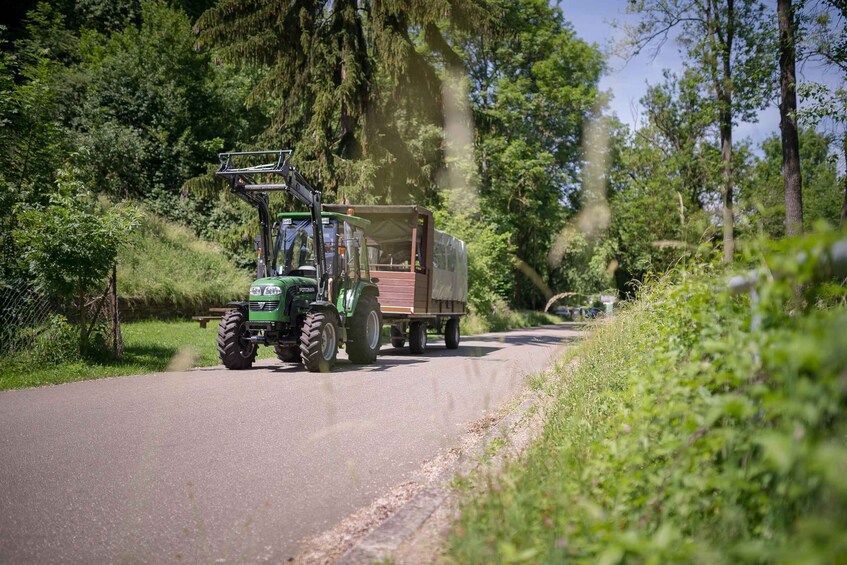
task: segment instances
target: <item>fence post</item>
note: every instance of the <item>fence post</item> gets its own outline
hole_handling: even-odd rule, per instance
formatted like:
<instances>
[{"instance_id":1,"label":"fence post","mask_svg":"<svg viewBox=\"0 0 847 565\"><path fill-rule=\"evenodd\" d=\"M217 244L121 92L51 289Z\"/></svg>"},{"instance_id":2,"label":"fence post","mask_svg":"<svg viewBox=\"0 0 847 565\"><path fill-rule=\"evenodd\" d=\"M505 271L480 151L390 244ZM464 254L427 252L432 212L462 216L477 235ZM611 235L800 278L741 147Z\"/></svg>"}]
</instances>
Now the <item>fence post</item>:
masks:
<instances>
[{"instance_id":1,"label":"fence post","mask_svg":"<svg viewBox=\"0 0 847 565\"><path fill-rule=\"evenodd\" d=\"M123 345L118 302L116 266L116 265L114 263L110 277L110 301L113 350L115 357L121 359L123 352Z\"/></svg>"}]
</instances>

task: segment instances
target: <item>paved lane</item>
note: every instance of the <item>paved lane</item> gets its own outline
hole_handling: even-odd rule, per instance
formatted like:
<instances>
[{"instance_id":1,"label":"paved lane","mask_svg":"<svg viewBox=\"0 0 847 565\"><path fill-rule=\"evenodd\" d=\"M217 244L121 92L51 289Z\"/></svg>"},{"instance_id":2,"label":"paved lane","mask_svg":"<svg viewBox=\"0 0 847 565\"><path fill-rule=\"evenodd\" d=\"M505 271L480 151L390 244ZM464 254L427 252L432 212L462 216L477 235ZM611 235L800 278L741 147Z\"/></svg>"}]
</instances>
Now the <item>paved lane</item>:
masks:
<instances>
[{"instance_id":1,"label":"paved lane","mask_svg":"<svg viewBox=\"0 0 847 565\"><path fill-rule=\"evenodd\" d=\"M448 352L437 340L423 357L385 346L375 366L354 367L342 356L334 373L317 376L273 360L261 361L250 371L233 372L220 367L85 382L0 393L0 563L40 562L98 563L115 562L212 562L283 561L297 552L299 539L317 534L404 480L442 448L451 446L469 424L520 392L525 376L543 369L579 333L566 324L463 339L460 349Z\"/></svg>"}]
</instances>

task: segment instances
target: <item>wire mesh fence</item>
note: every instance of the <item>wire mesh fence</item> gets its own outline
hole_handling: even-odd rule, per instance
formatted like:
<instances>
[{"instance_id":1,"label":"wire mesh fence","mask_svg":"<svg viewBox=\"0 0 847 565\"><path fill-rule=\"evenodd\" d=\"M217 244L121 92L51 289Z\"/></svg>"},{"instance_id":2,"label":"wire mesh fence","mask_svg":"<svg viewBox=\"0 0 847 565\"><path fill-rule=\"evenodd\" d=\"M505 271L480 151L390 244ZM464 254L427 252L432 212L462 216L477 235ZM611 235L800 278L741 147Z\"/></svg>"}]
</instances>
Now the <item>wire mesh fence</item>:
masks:
<instances>
[{"instance_id":1,"label":"wire mesh fence","mask_svg":"<svg viewBox=\"0 0 847 565\"><path fill-rule=\"evenodd\" d=\"M49 297L42 292L23 283L6 283L0 286L0 355L10 355L29 348L34 345L40 333L47 329L53 315L59 313L56 304Z\"/></svg>"},{"instance_id":2,"label":"wire mesh fence","mask_svg":"<svg viewBox=\"0 0 847 565\"><path fill-rule=\"evenodd\" d=\"M105 283L104 290L86 296L83 303L85 324L81 324L80 305L76 303L66 303L56 300L37 288L22 282L0 282L0 357L8 357L38 348L42 349L61 345L53 342L74 332L77 337L74 345L62 342L61 346L75 349L81 332L84 341L88 343L90 338L96 334L98 350L110 350L115 355L120 356L123 349L115 281L115 270ZM52 347L52 354L60 358L63 354Z\"/></svg>"}]
</instances>

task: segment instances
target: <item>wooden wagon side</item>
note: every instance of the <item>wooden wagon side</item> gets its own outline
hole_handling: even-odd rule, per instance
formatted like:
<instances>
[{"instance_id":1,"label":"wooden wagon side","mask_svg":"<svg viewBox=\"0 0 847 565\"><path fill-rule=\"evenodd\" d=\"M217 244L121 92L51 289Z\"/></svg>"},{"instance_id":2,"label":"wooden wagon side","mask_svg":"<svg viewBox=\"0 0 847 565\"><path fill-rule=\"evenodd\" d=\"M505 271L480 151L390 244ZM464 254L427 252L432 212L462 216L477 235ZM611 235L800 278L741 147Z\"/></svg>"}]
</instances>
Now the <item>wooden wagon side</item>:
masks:
<instances>
[{"instance_id":1,"label":"wooden wagon side","mask_svg":"<svg viewBox=\"0 0 847 565\"><path fill-rule=\"evenodd\" d=\"M384 206L325 204L323 208L329 211L348 213L371 221L367 234L370 270L371 276L377 280L379 300L384 321L392 326L392 344L402 346L408 338L412 352L422 352L425 346L427 328L446 335L448 346L458 346L458 318L466 313L466 279L464 300L432 296L436 272L433 263L436 235L432 211L420 206Z\"/></svg>"}]
</instances>

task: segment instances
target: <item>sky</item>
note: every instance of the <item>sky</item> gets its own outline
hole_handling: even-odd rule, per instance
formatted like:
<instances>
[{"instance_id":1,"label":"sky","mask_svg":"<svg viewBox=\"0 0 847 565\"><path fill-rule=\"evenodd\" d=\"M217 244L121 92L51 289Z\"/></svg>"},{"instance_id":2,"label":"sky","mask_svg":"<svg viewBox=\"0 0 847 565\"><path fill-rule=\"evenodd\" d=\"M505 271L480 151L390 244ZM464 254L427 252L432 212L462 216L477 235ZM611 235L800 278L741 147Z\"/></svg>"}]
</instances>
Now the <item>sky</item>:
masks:
<instances>
[{"instance_id":1,"label":"sky","mask_svg":"<svg viewBox=\"0 0 847 565\"><path fill-rule=\"evenodd\" d=\"M637 125L641 111L639 100L646 92L648 83L654 85L661 82L663 69L668 68L678 73L683 69L676 42L668 41L654 58L649 54L642 54L627 62L613 54L608 57L609 70L601 80L599 87L612 93L611 109L621 121L632 126ZM625 13L628 0L560 0L558 4L581 38L600 47L604 52L608 52L612 44L620 39L621 31L612 26L613 21L626 21L635 22L637 18ZM769 136L779 132L779 112L775 102L759 114L757 123L740 123L733 133L734 140L748 138L756 145ZM825 76L820 68L810 64L798 65L798 75L802 78L834 84L834 78ZM776 3L772 1L774 12Z\"/></svg>"}]
</instances>

